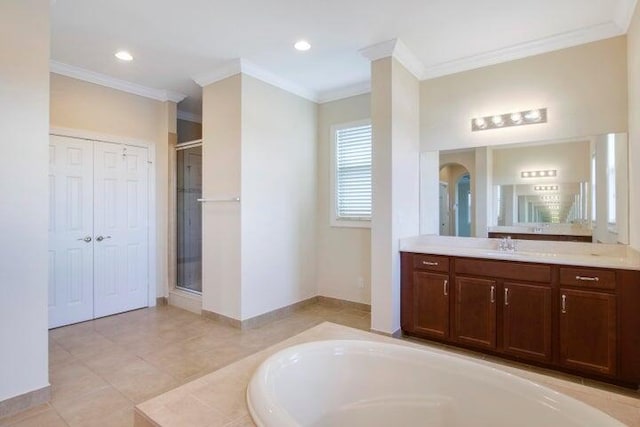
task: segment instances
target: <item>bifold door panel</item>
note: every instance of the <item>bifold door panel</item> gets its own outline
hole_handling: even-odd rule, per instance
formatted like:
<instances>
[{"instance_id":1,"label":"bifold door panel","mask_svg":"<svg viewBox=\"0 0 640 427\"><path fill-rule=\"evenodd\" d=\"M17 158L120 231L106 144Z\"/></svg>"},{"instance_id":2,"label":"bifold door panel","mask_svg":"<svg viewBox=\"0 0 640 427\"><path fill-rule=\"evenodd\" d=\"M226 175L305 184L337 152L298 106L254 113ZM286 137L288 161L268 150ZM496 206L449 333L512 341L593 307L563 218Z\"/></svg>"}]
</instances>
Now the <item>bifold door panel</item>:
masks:
<instances>
[{"instance_id":1,"label":"bifold door panel","mask_svg":"<svg viewBox=\"0 0 640 427\"><path fill-rule=\"evenodd\" d=\"M143 307L148 305L148 169L146 148L52 136L50 149L51 157L50 183L51 193L49 327L56 327Z\"/></svg>"}]
</instances>

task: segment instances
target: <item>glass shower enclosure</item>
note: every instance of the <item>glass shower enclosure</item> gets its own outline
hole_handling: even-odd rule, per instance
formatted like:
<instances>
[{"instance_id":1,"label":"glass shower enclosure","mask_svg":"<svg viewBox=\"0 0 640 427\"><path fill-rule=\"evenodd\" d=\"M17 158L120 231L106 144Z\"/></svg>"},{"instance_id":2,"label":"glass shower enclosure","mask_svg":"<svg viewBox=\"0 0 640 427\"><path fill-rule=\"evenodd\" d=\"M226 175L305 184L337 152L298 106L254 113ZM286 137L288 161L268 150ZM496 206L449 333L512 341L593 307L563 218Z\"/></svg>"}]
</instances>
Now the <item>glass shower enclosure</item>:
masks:
<instances>
[{"instance_id":1,"label":"glass shower enclosure","mask_svg":"<svg viewBox=\"0 0 640 427\"><path fill-rule=\"evenodd\" d=\"M198 199L202 197L202 146L190 144L185 147L177 147L177 271L177 287L182 290L201 293L202 289L202 212Z\"/></svg>"}]
</instances>

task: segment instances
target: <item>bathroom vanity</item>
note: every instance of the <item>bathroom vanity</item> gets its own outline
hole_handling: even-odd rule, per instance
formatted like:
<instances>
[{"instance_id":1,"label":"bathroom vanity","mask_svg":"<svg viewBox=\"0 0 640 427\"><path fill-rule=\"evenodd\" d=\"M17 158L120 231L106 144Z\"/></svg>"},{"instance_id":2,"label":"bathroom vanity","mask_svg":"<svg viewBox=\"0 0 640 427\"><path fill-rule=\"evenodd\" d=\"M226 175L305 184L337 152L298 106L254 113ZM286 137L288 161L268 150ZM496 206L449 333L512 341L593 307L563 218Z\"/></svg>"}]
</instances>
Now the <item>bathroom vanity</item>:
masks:
<instances>
[{"instance_id":1,"label":"bathroom vanity","mask_svg":"<svg viewBox=\"0 0 640 427\"><path fill-rule=\"evenodd\" d=\"M565 242L518 241L518 252L498 251L496 240L430 236L422 236L401 241L401 326L405 334L480 351L528 363L590 377L635 388L640 384L640 255L626 246Z\"/></svg>"}]
</instances>

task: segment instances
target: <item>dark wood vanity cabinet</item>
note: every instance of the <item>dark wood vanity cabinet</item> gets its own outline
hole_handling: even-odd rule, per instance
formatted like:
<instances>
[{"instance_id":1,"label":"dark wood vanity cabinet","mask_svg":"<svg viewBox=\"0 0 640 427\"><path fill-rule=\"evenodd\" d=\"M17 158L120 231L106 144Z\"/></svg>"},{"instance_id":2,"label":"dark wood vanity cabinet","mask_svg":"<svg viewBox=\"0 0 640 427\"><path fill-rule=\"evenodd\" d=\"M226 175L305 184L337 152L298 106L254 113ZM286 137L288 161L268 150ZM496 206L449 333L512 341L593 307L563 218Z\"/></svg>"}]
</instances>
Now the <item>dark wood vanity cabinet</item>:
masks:
<instances>
[{"instance_id":1,"label":"dark wood vanity cabinet","mask_svg":"<svg viewBox=\"0 0 640 427\"><path fill-rule=\"evenodd\" d=\"M552 287L538 285L504 282L502 310L502 350L507 354L522 358L536 361L547 362L552 361Z\"/></svg>"},{"instance_id":2,"label":"dark wood vanity cabinet","mask_svg":"<svg viewBox=\"0 0 640 427\"><path fill-rule=\"evenodd\" d=\"M454 333L454 339L458 342L467 344L474 347L490 349L496 349L496 295L497 289L495 280L464 277L456 277L455 282Z\"/></svg>"},{"instance_id":3,"label":"dark wood vanity cabinet","mask_svg":"<svg viewBox=\"0 0 640 427\"><path fill-rule=\"evenodd\" d=\"M579 374L634 387L640 383L640 275L638 271L604 269L433 255L402 253L401 324L405 334L434 340L542 366Z\"/></svg>"}]
</instances>

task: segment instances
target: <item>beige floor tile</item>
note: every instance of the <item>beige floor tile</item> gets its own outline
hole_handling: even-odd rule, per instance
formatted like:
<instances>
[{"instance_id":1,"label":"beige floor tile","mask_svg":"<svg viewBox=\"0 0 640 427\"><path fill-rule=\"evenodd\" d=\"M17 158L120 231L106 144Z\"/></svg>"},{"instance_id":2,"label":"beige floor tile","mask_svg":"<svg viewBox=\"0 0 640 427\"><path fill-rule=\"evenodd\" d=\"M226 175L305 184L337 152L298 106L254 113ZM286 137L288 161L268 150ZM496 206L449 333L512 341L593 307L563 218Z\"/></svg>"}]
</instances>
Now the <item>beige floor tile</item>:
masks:
<instances>
[{"instance_id":1,"label":"beige floor tile","mask_svg":"<svg viewBox=\"0 0 640 427\"><path fill-rule=\"evenodd\" d=\"M62 339L71 337L76 336L89 335L95 333L93 321L87 321L85 322L76 324L58 328L49 331L49 336L53 339L57 341Z\"/></svg>"},{"instance_id":2,"label":"beige floor tile","mask_svg":"<svg viewBox=\"0 0 640 427\"><path fill-rule=\"evenodd\" d=\"M224 426L227 427L255 427L256 425L253 421L250 415L246 415L242 417L233 421L226 425Z\"/></svg>"},{"instance_id":3,"label":"beige floor tile","mask_svg":"<svg viewBox=\"0 0 640 427\"><path fill-rule=\"evenodd\" d=\"M69 361L75 358L67 351L61 346L55 342L49 344L49 365L50 367L64 363Z\"/></svg>"},{"instance_id":4,"label":"beige floor tile","mask_svg":"<svg viewBox=\"0 0 640 427\"><path fill-rule=\"evenodd\" d=\"M11 427L68 427L68 425L54 409L50 408L45 411L36 414L22 419L13 424L10 424Z\"/></svg>"},{"instance_id":5,"label":"beige floor tile","mask_svg":"<svg viewBox=\"0 0 640 427\"><path fill-rule=\"evenodd\" d=\"M173 402L165 406L158 411L167 426L183 427L222 427L232 421L212 408L189 396Z\"/></svg>"},{"instance_id":6,"label":"beige floor tile","mask_svg":"<svg viewBox=\"0 0 640 427\"><path fill-rule=\"evenodd\" d=\"M50 405L45 403L34 407L27 410L19 413L12 416L0 418L0 427L3 427L15 424L26 419L42 413L52 409Z\"/></svg>"},{"instance_id":7,"label":"beige floor tile","mask_svg":"<svg viewBox=\"0 0 640 427\"><path fill-rule=\"evenodd\" d=\"M141 359L136 358L103 374L103 378L126 397L135 403L139 403L176 387L178 383L173 377L163 372L151 364Z\"/></svg>"},{"instance_id":8,"label":"beige floor tile","mask_svg":"<svg viewBox=\"0 0 640 427\"><path fill-rule=\"evenodd\" d=\"M134 408L132 402L125 397L113 387L106 387L94 392L75 398L52 402L54 408L71 427L82 426L89 424L94 423L98 420L106 419L116 413Z\"/></svg>"},{"instance_id":9,"label":"beige floor tile","mask_svg":"<svg viewBox=\"0 0 640 427\"><path fill-rule=\"evenodd\" d=\"M97 374L92 371L80 361L73 360L66 363L53 366L50 370L50 380L52 387L52 401L69 398L86 394L107 386L109 384Z\"/></svg>"},{"instance_id":10,"label":"beige floor tile","mask_svg":"<svg viewBox=\"0 0 640 427\"><path fill-rule=\"evenodd\" d=\"M114 346L114 342L108 339L96 332L93 333L62 338L56 341L60 346L77 358L85 358L103 354L111 350Z\"/></svg>"}]
</instances>

